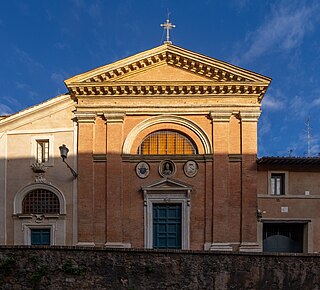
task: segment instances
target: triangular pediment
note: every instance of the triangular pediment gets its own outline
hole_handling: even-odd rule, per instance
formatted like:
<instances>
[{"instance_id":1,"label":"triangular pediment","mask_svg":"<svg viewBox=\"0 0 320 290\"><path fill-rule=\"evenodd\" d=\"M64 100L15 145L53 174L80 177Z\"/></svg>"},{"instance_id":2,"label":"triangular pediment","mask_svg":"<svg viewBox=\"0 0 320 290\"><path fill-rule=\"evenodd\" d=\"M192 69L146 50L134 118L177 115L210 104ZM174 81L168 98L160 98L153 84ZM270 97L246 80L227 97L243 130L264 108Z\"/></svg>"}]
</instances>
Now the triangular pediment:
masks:
<instances>
[{"instance_id":1,"label":"triangular pediment","mask_svg":"<svg viewBox=\"0 0 320 290\"><path fill-rule=\"evenodd\" d=\"M136 54L132 56L78 75L66 80L65 83L71 94L77 98L82 96L95 95L101 96L146 95L150 96L169 95L180 95L187 96L203 94L204 95L230 94L241 95L255 95L260 103L272 79L261 75L209 57L189 51L171 44L165 44L153 49Z\"/></svg>"},{"instance_id":2,"label":"triangular pediment","mask_svg":"<svg viewBox=\"0 0 320 290\"><path fill-rule=\"evenodd\" d=\"M138 73L129 74L125 74L122 78L118 78L117 80L126 81L138 81L136 82L144 81L148 82L151 81L164 82L162 81L169 82L191 82L204 81L208 81L207 77L193 73L187 70L181 69L166 63L167 62L162 62L161 64L152 66Z\"/></svg>"},{"instance_id":3,"label":"triangular pediment","mask_svg":"<svg viewBox=\"0 0 320 290\"><path fill-rule=\"evenodd\" d=\"M74 101L70 97L67 93L66 95L60 95L36 105L25 109L9 116L0 119L0 132L8 131L13 130L24 130L25 127L32 126L37 122L41 123L40 127L45 123L45 119L49 120L50 128L52 129L54 122L57 126L61 127L60 123L62 119L55 119L55 122L49 119L54 119L54 117L51 117L60 114L59 118L65 118L66 123L70 120L68 124L72 129L73 125L72 117L73 119L73 114L72 112L75 106ZM65 123L63 126L64 127L68 126Z\"/></svg>"},{"instance_id":4,"label":"triangular pediment","mask_svg":"<svg viewBox=\"0 0 320 290\"><path fill-rule=\"evenodd\" d=\"M142 190L145 191L162 191L171 190L180 191L178 190L185 191L192 190L192 186L189 185L173 179L168 178L164 178L153 183L142 187Z\"/></svg>"},{"instance_id":5,"label":"triangular pediment","mask_svg":"<svg viewBox=\"0 0 320 290\"><path fill-rule=\"evenodd\" d=\"M126 80L146 80L145 77L152 81L159 81L161 77L157 74L162 71L175 72L175 77L179 79L176 73L181 73L180 80L185 80L186 77L188 80L209 80L216 82L247 82L270 83L271 79L261 75L209 57L180 48L171 44L165 44L155 48L132 56L78 75L68 79L65 82L68 87L73 84L78 83L88 83L92 84L96 83L113 82ZM194 75L194 79L190 75L187 77L187 73ZM168 68L169 65L174 68ZM176 68L180 70L172 70ZM147 73L151 73L150 77ZM169 80L174 81L174 79Z\"/></svg>"}]
</instances>

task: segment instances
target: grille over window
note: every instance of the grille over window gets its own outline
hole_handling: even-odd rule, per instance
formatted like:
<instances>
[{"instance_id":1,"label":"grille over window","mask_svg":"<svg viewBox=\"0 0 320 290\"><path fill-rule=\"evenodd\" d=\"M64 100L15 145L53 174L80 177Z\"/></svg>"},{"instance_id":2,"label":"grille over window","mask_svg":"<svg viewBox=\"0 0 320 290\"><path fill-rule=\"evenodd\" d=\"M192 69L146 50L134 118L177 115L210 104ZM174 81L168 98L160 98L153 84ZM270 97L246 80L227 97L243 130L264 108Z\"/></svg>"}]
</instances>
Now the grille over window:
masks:
<instances>
[{"instance_id":1,"label":"grille over window","mask_svg":"<svg viewBox=\"0 0 320 290\"><path fill-rule=\"evenodd\" d=\"M58 197L53 193L47 190L43 189L37 189L28 193L23 200L22 205L22 212L25 214L58 214L60 211L60 205Z\"/></svg>"},{"instance_id":2,"label":"grille over window","mask_svg":"<svg viewBox=\"0 0 320 290\"><path fill-rule=\"evenodd\" d=\"M159 130L148 135L142 142L138 148L138 154L145 155L190 155L197 154L196 146L193 143L188 137L178 132L170 130Z\"/></svg>"}]
</instances>

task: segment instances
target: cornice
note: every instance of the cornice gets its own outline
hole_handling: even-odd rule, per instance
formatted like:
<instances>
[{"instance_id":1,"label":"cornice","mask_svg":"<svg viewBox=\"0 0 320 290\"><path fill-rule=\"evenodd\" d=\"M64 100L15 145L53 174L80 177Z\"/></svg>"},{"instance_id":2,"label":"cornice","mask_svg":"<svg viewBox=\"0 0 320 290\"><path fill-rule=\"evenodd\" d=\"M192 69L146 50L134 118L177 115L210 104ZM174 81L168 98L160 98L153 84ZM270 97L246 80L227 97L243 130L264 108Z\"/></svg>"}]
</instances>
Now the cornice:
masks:
<instances>
[{"instance_id":1,"label":"cornice","mask_svg":"<svg viewBox=\"0 0 320 290\"><path fill-rule=\"evenodd\" d=\"M214 112L210 112L210 117L213 122L229 122L231 116L233 112L234 111L212 111Z\"/></svg>"},{"instance_id":2,"label":"cornice","mask_svg":"<svg viewBox=\"0 0 320 290\"><path fill-rule=\"evenodd\" d=\"M91 112L75 112L75 117L78 123L95 123L96 118L96 114Z\"/></svg>"},{"instance_id":3,"label":"cornice","mask_svg":"<svg viewBox=\"0 0 320 290\"><path fill-rule=\"evenodd\" d=\"M104 113L103 115L106 120L106 123L123 123L125 115L125 113Z\"/></svg>"},{"instance_id":4,"label":"cornice","mask_svg":"<svg viewBox=\"0 0 320 290\"><path fill-rule=\"evenodd\" d=\"M194 82L190 83L182 82L158 82L154 81L152 82L125 82L109 83L76 83L69 86L69 90L74 96L78 98L82 96L126 96L157 95L182 95L186 96L193 95L223 95L227 94L236 95L257 95L260 102L267 89L266 85L262 83L241 83L237 84L228 82L224 83L200 82Z\"/></svg>"},{"instance_id":5,"label":"cornice","mask_svg":"<svg viewBox=\"0 0 320 290\"><path fill-rule=\"evenodd\" d=\"M153 116L161 114L164 115L171 115L171 114L184 116L191 115L208 115L212 112L221 111L229 111L233 113L240 120L239 111L244 110L259 110L261 105L255 104L242 104L233 102L228 104L203 104L203 102L197 103L196 101L189 104L172 104L169 99L168 102L155 102L151 104L147 105L147 104L142 105L138 103L132 102L128 102L124 105L114 104L110 103L91 105L90 103L87 105L77 107L77 112L94 112L98 116L104 116L105 113L117 114L121 114L125 113L126 116L131 115L129 116L141 115L141 114Z\"/></svg>"},{"instance_id":6,"label":"cornice","mask_svg":"<svg viewBox=\"0 0 320 290\"><path fill-rule=\"evenodd\" d=\"M258 120L261 114L261 113L260 109L259 111L240 111L240 116L241 122L258 122Z\"/></svg>"}]
</instances>

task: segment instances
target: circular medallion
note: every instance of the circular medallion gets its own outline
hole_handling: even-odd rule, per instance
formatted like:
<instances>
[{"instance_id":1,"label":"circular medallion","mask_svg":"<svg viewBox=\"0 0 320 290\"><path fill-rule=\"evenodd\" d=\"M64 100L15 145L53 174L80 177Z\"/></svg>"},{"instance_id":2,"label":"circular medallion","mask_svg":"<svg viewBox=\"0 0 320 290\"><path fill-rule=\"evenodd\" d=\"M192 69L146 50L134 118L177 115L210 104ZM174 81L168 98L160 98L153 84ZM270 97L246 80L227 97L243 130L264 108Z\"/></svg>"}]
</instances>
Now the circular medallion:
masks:
<instances>
[{"instance_id":1,"label":"circular medallion","mask_svg":"<svg viewBox=\"0 0 320 290\"><path fill-rule=\"evenodd\" d=\"M184 165L184 172L187 177L194 177L198 172L198 165L195 161L191 160L187 161Z\"/></svg>"},{"instance_id":2,"label":"circular medallion","mask_svg":"<svg viewBox=\"0 0 320 290\"><path fill-rule=\"evenodd\" d=\"M141 162L137 164L136 168L136 172L137 176L141 178L145 178L148 177L148 176L150 172L150 168L148 163L144 162Z\"/></svg>"},{"instance_id":3,"label":"circular medallion","mask_svg":"<svg viewBox=\"0 0 320 290\"><path fill-rule=\"evenodd\" d=\"M176 170L176 167L174 163L170 160L164 160L160 162L159 167L159 174L163 177L169 177L175 174Z\"/></svg>"}]
</instances>

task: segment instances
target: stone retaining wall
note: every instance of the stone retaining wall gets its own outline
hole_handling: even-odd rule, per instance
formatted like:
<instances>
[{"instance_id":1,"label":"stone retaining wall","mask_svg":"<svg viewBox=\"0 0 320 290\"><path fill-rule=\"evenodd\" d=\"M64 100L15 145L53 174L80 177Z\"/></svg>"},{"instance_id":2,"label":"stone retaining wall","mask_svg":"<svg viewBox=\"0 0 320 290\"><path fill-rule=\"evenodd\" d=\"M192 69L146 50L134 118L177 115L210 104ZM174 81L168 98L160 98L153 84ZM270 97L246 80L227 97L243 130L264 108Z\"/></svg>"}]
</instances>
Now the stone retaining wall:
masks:
<instances>
[{"instance_id":1,"label":"stone retaining wall","mask_svg":"<svg viewBox=\"0 0 320 290\"><path fill-rule=\"evenodd\" d=\"M1 246L0 251L0 289L133 289L223 289L320 289L320 255L284 254L271 255L267 254L215 253L209 252L140 250L127 249L123 250L115 249L64 247L9 247Z\"/></svg>"}]
</instances>

